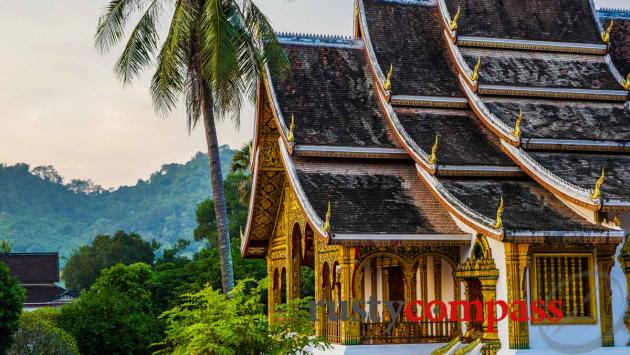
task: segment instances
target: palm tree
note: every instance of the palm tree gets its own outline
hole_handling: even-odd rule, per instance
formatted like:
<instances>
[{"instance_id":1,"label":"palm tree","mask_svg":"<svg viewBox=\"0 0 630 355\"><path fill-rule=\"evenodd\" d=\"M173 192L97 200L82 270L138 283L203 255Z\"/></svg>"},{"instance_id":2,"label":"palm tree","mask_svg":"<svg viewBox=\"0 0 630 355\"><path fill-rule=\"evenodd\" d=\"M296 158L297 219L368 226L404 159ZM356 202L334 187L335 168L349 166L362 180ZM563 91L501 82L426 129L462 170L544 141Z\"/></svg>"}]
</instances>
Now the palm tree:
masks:
<instances>
[{"instance_id":1,"label":"palm tree","mask_svg":"<svg viewBox=\"0 0 630 355\"><path fill-rule=\"evenodd\" d=\"M230 172L240 174L246 175L244 179L238 184L238 196L239 200L243 205L247 205L249 200L251 187L252 177L250 173L251 154L252 140L244 144L240 149L236 151L233 157L230 169Z\"/></svg>"},{"instance_id":2,"label":"palm tree","mask_svg":"<svg viewBox=\"0 0 630 355\"><path fill-rule=\"evenodd\" d=\"M124 38L126 26L131 18L139 18L129 35L121 55L115 65L115 72L124 85L129 85L143 69L155 64L150 90L156 111L163 114L170 113L176 106L180 96L184 96L188 127L191 131L202 117L206 137L218 233L218 244L220 253L223 291L227 293L234 287L234 281L226 205L223 188L215 120L229 117L238 128L240 120L239 113L245 97L254 98L257 81L265 64L270 64L273 70L281 70L286 67L288 62L267 19L251 0L111 0L99 19L95 40L96 47L103 53L108 52ZM162 42L159 29L162 21L168 19L168 30Z\"/></svg>"}]
</instances>

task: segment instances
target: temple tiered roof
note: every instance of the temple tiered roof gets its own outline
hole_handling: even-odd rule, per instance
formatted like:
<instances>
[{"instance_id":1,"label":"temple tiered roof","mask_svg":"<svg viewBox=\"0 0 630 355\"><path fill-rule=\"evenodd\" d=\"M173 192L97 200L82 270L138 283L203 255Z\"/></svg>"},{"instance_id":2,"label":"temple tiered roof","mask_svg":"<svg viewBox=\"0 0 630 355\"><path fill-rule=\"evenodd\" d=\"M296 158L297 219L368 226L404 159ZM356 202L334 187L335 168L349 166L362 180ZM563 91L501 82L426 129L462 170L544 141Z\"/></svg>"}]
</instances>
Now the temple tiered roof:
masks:
<instances>
[{"instance_id":1,"label":"temple tiered roof","mask_svg":"<svg viewBox=\"0 0 630 355\"><path fill-rule=\"evenodd\" d=\"M357 0L355 39L323 39L311 36L280 36L293 68L286 79L267 76L261 97L269 95L279 138L256 145L257 157L273 142L281 153L283 170L310 225L328 242L357 245L427 241L438 243L466 242L462 234L474 231L499 240L519 242L613 242L621 240L624 231L597 218L585 219L584 207L593 211L630 209L630 114L625 104L628 94L618 70L608 57L601 26L589 0L555 0L536 4L511 0L499 2L487 0ZM244 253L251 255L250 241L262 236L255 228L262 214L253 206L243 246ZM274 195L256 187L252 202ZM600 176L602 168L606 170L605 183ZM266 253L258 242L258 255ZM460 16L454 16L461 4Z\"/></svg>"}]
</instances>

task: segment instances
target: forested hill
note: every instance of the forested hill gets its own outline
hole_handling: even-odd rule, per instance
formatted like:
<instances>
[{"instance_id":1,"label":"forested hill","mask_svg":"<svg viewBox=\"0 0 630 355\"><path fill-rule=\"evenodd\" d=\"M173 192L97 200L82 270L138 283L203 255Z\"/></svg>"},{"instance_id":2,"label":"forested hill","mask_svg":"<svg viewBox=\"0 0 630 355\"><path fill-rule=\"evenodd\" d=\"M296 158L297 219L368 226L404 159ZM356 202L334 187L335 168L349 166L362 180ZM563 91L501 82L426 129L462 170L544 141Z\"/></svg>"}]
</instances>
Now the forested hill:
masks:
<instances>
[{"instance_id":1,"label":"forested hill","mask_svg":"<svg viewBox=\"0 0 630 355\"><path fill-rule=\"evenodd\" d=\"M115 190L107 191L89 181L78 180L64 181L51 166L33 168L24 163L11 166L0 165L0 238L12 241L14 252L58 251L65 257L76 247L90 242L98 234L109 234L119 230L139 233L147 240L155 239L164 245L172 244L179 238L191 239L195 223L195 210L197 204L211 195L208 171L208 161L206 155L199 153L185 164L165 164L147 180L139 180L136 185L121 187ZM224 173L228 170L234 153L228 146L221 146L221 160Z\"/></svg>"}]
</instances>

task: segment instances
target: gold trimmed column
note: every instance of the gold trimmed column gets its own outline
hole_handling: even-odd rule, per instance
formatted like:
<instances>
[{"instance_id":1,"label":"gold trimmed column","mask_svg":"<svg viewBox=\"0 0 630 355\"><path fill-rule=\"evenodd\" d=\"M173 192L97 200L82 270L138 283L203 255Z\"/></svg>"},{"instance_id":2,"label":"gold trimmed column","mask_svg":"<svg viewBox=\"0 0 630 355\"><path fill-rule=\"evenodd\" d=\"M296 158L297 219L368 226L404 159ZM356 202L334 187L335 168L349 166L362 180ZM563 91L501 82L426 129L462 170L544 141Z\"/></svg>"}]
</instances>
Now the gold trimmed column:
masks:
<instances>
[{"instance_id":1,"label":"gold trimmed column","mask_svg":"<svg viewBox=\"0 0 630 355\"><path fill-rule=\"evenodd\" d=\"M528 263L528 254L529 245L525 244L505 243L507 278L508 304L511 304L516 301L521 300L527 303L527 289L525 284L526 276L526 271ZM508 319L509 345L510 349L529 349L529 330L527 322L515 322ZM529 311L527 306L525 312Z\"/></svg>"},{"instance_id":2,"label":"gold trimmed column","mask_svg":"<svg viewBox=\"0 0 630 355\"><path fill-rule=\"evenodd\" d=\"M623 246L621 251L618 257L618 261L620 264L625 275L627 283L627 301L626 310L624 316L624 323L628 331L630 332L630 235L628 235ZM627 346L630 346L630 342L628 342Z\"/></svg>"},{"instance_id":3,"label":"gold trimmed column","mask_svg":"<svg viewBox=\"0 0 630 355\"><path fill-rule=\"evenodd\" d=\"M603 347L614 347L614 334L612 314L612 299L611 280L610 275L612 267L614 264L614 254L617 246L613 244L606 244L597 246L597 263L598 271L599 293L600 323L600 328Z\"/></svg>"},{"instance_id":4,"label":"gold trimmed column","mask_svg":"<svg viewBox=\"0 0 630 355\"><path fill-rule=\"evenodd\" d=\"M360 344L360 320L354 320L352 316L352 302L361 298L363 298L353 293L353 278L357 264L356 255L356 248L352 247L342 247L341 251L340 266L341 270L340 274L341 278L341 301L347 301L347 313L350 317L341 323L341 340L343 344L350 345Z\"/></svg>"}]
</instances>

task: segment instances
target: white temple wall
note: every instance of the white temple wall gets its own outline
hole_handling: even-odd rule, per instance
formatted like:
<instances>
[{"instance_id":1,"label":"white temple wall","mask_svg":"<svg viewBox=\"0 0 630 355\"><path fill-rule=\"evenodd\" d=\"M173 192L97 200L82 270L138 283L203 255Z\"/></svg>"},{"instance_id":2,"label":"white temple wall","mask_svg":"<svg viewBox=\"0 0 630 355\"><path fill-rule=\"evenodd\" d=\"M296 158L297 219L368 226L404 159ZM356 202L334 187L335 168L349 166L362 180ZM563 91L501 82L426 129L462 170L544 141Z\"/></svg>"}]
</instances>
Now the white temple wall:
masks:
<instances>
[{"instance_id":1,"label":"white temple wall","mask_svg":"<svg viewBox=\"0 0 630 355\"><path fill-rule=\"evenodd\" d=\"M615 332L614 336L615 346L625 346L630 340L630 334L625 326L623 322L623 318L627 305L628 292L626 279L620 264L617 260L617 258L623 245L623 242L618 246L615 258L615 263L611 271L612 304L613 314L613 325ZM630 232L630 214L627 213L620 216L621 226L626 232Z\"/></svg>"},{"instance_id":2,"label":"white temple wall","mask_svg":"<svg viewBox=\"0 0 630 355\"><path fill-rule=\"evenodd\" d=\"M496 267L499 271L499 275L496 287L496 299L506 301L508 300L507 293L507 279L506 261L504 244L491 238L486 238L494 259ZM507 317L498 323L498 335L502 348L505 349L509 348L509 338L508 329L509 317Z\"/></svg>"},{"instance_id":3,"label":"white temple wall","mask_svg":"<svg viewBox=\"0 0 630 355\"><path fill-rule=\"evenodd\" d=\"M441 278L442 292L441 299L446 303L450 302L455 300L453 270L450 264L443 258L441 258Z\"/></svg>"}]
</instances>

